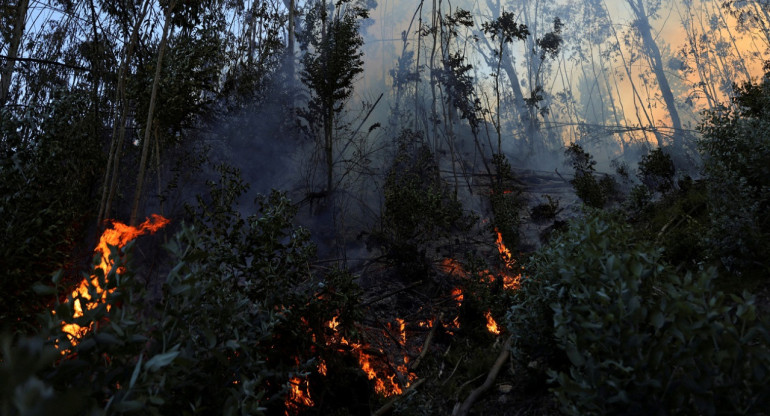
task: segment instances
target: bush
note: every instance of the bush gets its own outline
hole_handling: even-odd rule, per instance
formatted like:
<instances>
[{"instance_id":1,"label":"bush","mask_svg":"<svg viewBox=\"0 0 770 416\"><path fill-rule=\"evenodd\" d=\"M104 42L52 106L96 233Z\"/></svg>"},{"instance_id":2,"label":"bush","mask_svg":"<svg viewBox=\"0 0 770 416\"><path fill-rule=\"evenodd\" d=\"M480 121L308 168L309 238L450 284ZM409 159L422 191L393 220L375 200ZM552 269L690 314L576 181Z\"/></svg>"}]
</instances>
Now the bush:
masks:
<instances>
[{"instance_id":1,"label":"bush","mask_svg":"<svg viewBox=\"0 0 770 416\"><path fill-rule=\"evenodd\" d=\"M661 148L657 148L644 155L639 163L639 177L642 183L652 192L657 192L664 193L672 189L674 184L675 167L670 155L664 152Z\"/></svg>"},{"instance_id":2,"label":"bush","mask_svg":"<svg viewBox=\"0 0 770 416\"><path fill-rule=\"evenodd\" d=\"M585 205L592 208L603 208L612 200L617 198L619 192L617 183L614 178L606 174L597 179L594 167L596 163L591 155L584 150L579 144L571 143L566 149L565 154L568 158L574 170L574 177L570 182L574 189L576 194Z\"/></svg>"},{"instance_id":3,"label":"bush","mask_svg":"<svg viewBox=\"0 0 770 416\"><path fill-rule=\"evenodd\" d=\"M76 269L78 241L82 241L97 205L91 196L104 159L100 150L100 137L92 134L98 121L93 118L87 90L59 91L59 98L44 110L29 109L24 115L15 114L8 106L0 108L0 235L0 281L6 296L0 307L0 325L6 329L27 333L34 324L28 320L45 306L42 298L36 297L31 289L40 277L46 276L60 268Z\"/></svg>"},{"instance_id":4,"label":"bush","mask_svg":"<svg viewBox=\"0 0 770 416\"><path fill-rule=\"evenodd\" d=\"M382 248L388 257L396 266L401 274L409 279L419 279L429 274L432 266L426 255L426 250L430 244L449 237L455 232L469 229L472 219L464 215L461 204L446 182L440 176L439 168L432 152L424 142L421 135L407 130L398 139L398 150L384 185L384 208L380 229L374 233L374 239Z\"/></svg>"},{"instance_id":5,"label":"bush","mask_svg":"<svg viewBox=\"0 0 770 416\"><path fill-rule=\"evenodd\" d=\"M758 320L753 299L747 295L728 297L712 289L713 271L678 274L660 260L661 251L643 243L638 243L629 228L607 214L592 214L576 223L533 257L527 267L529 274L516 296L517 302L508 315L510 331L515 337L514 354L525 362L534 359L544 360L553 392L567 414L657 414L691 412L700 414L761 412L770 402L765 393L770 377L770 352L767 347L770 336L763 322Z\"/></svg>"},{"instance_id":6,"label":"bush","mask_svg":"<svg viewBox=\"0 0 770 416\"><path fill-rule=\"evenodd\" d=\"M742 273L753 269L764 275L767 270L766 259L770 257L770 132L770 79L766 76L758 85L748 84L737 90L736 109L719 109L709 112L705 121L700 127L703 137L699 144L704 157L704 170L709 196L710 227L705 237L710 255L732 273Z\"/></svg>"},{"instance_id":7,"label":"bush","mask_svg":"<svg viewBox=\"0 0 770 416\"><path fill-rule=\"evenodd\" d=\"M519 231L521 223L521 211L526 205L523 195L523 191L519 185L512 171L510 163L504 154L494 154L492 159L495 170L490 199L490 203L493 216L490 226L491 231L499 231L508 250L517 251L521 242Z\"/></svg>"},{"instance_id":8,"label":"bush","mask_svg":"<svg viewBox=\"0 0 770 416\"><path fill-rule=\"evenodd\" d=\"M337 316L341 333L347 334L357 316L358 289L349 273L335 269L322 276L311 272L309 265L314 250L307 231L290 225L296 208L278 192L259 199L260 212L244 219L230 206L244 188L234 172L224 168L221 182L211 184L211 193L195 211L199 215L197 225L184 227L166 246L172 257L158 294L134 276L129 261L133 242L124 248L125 256L113 250L114 267L108 276L96 272L102 286L116 289L108 297L109 309L104 304L84 311L84 317L73 319L73 300L56 306L56 315L45 314L46 330L30 340L18 340L14 346L6 336L0 368L0 396L3 414L51 414L51 408L62 414L114 413L171 414L284 414L290 380L316 372L317 360L340 354L323 343L326 322ZM74 345L61 330L62 322L95 323ZM320 414L333 410L327 404L312 408ZM335 386L315 385L318 396ZM62 358L53 345L69 353ZM339 371L330 365L329 374Z\"/></svg>"}]
</instances>

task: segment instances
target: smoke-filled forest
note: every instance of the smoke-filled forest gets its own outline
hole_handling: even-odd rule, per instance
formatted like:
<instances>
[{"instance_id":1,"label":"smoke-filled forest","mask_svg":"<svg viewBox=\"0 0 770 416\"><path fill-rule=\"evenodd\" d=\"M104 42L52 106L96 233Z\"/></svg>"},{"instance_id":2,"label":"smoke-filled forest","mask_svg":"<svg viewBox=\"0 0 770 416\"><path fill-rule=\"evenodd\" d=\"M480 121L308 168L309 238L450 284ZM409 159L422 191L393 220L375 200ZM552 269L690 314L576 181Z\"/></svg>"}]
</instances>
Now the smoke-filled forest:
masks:
<instances>
[{"instance_id":1,"label":"smoke-filled forest","mask_svg":"<svg viewBox=\"0 0 770 416\"><path fill-rule=\"evenodd\" d=\"M3 0L0 4L0 206L0 415L195 414L247 415L405 415L768 414L770 398L770 1L760 0Z\"/></svg>"}]
</instances>

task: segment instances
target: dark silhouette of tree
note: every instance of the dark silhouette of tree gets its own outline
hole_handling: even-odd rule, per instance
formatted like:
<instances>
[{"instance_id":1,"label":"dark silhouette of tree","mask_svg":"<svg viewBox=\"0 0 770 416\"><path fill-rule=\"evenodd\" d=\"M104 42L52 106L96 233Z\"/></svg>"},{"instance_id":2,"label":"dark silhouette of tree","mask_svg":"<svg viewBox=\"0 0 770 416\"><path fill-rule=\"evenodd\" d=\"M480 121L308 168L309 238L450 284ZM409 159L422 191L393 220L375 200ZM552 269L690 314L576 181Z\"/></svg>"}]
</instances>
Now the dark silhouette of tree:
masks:
<instances>
[{"instance_id":1,"label":"dark silhouette of tree","mask_svg":"<svg viewBox=\"0 0 770 416\"><path fill-rule=\"evenodd\" d=\"M339 116L353 92L353 84L357 76L363 72L362 48L363 39L359 32L360 20L369 16L367 10L350 1L338 1L333 5L324 1L315 1L308 13L305 22L306 30L299 38L301 49L306 52L302 59L301 79L311 93L307 111L300 113L311 125L320 125L322 129L320 144L323 151L326 170L326 192L333 192L335 136L335 128Z\"/></svg>"}]
</instances>

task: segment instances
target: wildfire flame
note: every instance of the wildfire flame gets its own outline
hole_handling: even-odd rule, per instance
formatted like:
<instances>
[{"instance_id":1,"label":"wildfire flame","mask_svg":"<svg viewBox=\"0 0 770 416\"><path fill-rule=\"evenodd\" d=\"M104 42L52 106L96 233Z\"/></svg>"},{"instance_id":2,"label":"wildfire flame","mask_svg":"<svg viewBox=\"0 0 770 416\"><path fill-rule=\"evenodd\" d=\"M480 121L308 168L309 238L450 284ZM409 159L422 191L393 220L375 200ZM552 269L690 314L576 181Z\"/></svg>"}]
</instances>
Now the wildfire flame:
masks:
<instances>
[{"instance_id":1,"label":"wildfire flame","mask_svg":"<svg viewBox=\"0 0 770 416\"><path fill-rule=\"evenodd\" d=\"M491 315L491 314L490 310L485 313L485 317L487 321L487 322L486 326L488 331L493 334L498 335L500 334L500 331L496 322Z\"/></svg>"},{"instance_id":2,"label":"wildfire flame","mask_svg":"<svg viewBox=\"0 0 770 416\"><path fill-rule=\"evenodd\" d=\"M149 233L153 233L167 225L171 221L159 215L154 214L136 228L116 221L112 221L112 228L105 230L94 252L100 255L100 263L94 268L102 271L105 278L111 271L114 265L109 259L110 251L109 246L116 246L120 249L137 237ZM77 318L83 316L83 306L80 299L85 299L85 307L89 310L106 301L107 295L115 289L103 289L95 272L89 279L84 279L72 293L74 313L72 317ZM74 323L66 324L62 322L62 331L67 334L73 342L88 332L91 326L83 327ZM94 287L97 297L93 300L89 291L89 287ZM119 269L116 273L121 273L124 271Z\"/></svg>"},{"instance_id":3,"label":"wildfire flame","mask_svg":"<svg viewBox=\"0 0 770 416\"><path fill-rule=\"evenodd\" d=\"M497 234L496 245L498 250L505 265L506 270L502 270L503 284L504 289L509 290L516 290L520 287L521 274L514 274L513 271L515 261L510 251L503 242L502 235L497 228L495 228L496 236Z\"/></svg>"},{"instance_id":4,"label":"wildfire flame","mask_svg":"<svg viewBox=\"0 0 770 416\"><path fill-rule=\"evenodd\" d=\"M286 405L285 416L290 416L298 414L301 406L308 407L314 406L315 404L311 398L309 393L307 380L297 377L293 377L289 382L289 386L290 388L288 397L285 404Z\"/></svg>"}]
</instances>

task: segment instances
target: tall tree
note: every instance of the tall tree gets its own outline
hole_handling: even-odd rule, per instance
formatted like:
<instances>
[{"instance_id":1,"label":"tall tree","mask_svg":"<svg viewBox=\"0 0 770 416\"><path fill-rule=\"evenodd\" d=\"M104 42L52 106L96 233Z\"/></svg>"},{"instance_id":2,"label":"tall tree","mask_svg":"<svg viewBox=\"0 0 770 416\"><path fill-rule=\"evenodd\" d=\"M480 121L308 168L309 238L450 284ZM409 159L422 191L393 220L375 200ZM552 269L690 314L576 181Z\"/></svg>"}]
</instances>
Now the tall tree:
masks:
<instances>
[{"instance_id":1,"label":"tall tree","mask_svg":"<svg viewBox=\"0 0 770 416\"><path fill-rule=\"evenodd\" d=\"M5 28L11 27L10 33L3 33L3 36L8 38L8 44L7 55L5 58L5 63L0 74L0 106L4 105L8 99L12 77L26 23L27 13L29 5L29 0L18 0L16 6L8 8L14 12L11 18L5 18L0 22L10 25Z\"/></svg>"},{"instance_id":2,"label":"tall tree","mask_svg":"<svg viewBox=\"0 0 770 416\"><path fill-rule=\"evenodd\" d=\"M306 29L300 41L302 49L306 52L302 60L301 79L310 91L311 95L308 111L303 116L313 124L319 122L322 129L321 145L326 169L326 192L333 192L334 186L335 127L339 116L353 92L353 84L357 76L363 72L362 48L363 39L359 32L360 20L368 17L368 11L351 0L341 0L331 4L324 0L314 2L306 17Z\"/></svg>"},{"instance_id":3,"label":"tall tree","mask_svg":"<svg viewBox=\"0 0 770 416\"><path fill-rule=\"evenodd\" d=\"M663 99L669 114L674 132L673 135L673 142L675 149L682 150L684 132L682 128L682 125L674 96L664 69L664 65L659 48L653 36L652 28L649 21L648 12L654 12L659 5L659 2L653 6L653 10L648 10L644 0L627 0L627 3L631 9L635 18L634 27L642 41L644 52L648 59L650 66L656 77L661 95Z\"/></svg>"},{"instance_id":4,"label":"tall tree","mask_svg":"<svg viewBox=\"0 0 770 416\"><path fill-rule=\"evenodd\" d=\"M161 75L161 70L169 31L171 24L173 10L177 2L176 0L171 0L165 11L164 24L157 57L155 74L151 93L143 143L136 188L130 216L130 225L135 225L136 223L139 205L141 198L143 187L149 150L150 137L154 120L154 112Z\"/></svg>"}]
</instances>

